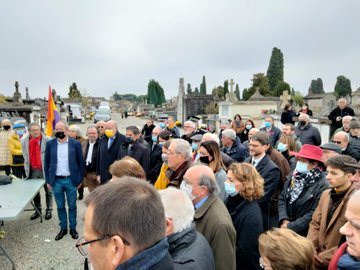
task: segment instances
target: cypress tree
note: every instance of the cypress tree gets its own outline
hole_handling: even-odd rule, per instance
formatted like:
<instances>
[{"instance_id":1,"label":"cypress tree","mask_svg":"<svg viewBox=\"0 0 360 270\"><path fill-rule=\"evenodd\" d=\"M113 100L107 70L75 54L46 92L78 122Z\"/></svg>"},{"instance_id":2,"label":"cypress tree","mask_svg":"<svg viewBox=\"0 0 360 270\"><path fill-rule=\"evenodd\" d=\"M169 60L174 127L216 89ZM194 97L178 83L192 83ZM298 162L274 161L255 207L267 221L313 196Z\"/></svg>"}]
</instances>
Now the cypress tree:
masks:
<instances>
[{"instance_id":1,"label":"cypress tree","mask_svg":"<svg viewBox=\"0 0 360 270\"><path fill-rule=\"evenodd\" d=\"M352 89L351 88L351 83L349 79L342 75L341 75L337 77L337 80L335 86L335 94L337 98L344 97L347 95L349 95L351 96Z\"/></svg>"},{"instance_id":2,"label":"cypress tree","mask_svg":"<svg viewBox=\"0 0 360 270\"><path fill-rule=\"evenodd\" d=\"M240 85L236 84L235 91L236 92L234 92L238 100L240 100L240 93L239 86Z\"/></svg>"},{"instance_id":3,"label":"cypress tree","mask_svg":"<svg viewBox=\"0 0 360 270\"><path fill-rule=\"evenodd\" d=\"M207 91L206 88L206 83L205 76L203 76L202 81L202 83L200 85L200 94L204 94L205 95Z\"/></svg>"},{"instance_id":4,"label":"cypress tree","mask_svg":"<svg viewBox=\"0 0 360 270\"><path fill-rule=\"evenodd\" d=\"M283 54L279 48L274 47L272 51L272 53L269 64L266 76L267 76L269 81L270 87L270 91L274 91L276 87L279 82L284 80L284 65Z\"/></svg>"}]
</instances>

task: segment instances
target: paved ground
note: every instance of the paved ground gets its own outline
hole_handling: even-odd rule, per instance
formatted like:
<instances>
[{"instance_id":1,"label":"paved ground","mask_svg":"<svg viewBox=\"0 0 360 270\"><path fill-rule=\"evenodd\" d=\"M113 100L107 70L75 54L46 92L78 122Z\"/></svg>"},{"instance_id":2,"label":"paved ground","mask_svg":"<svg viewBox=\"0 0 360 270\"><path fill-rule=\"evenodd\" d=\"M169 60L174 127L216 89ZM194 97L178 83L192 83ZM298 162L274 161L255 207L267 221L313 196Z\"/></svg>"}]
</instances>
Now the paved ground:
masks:
<instances>
[{"instance_id":1,"label":"paved ground","mask_svg":"<svg viewBox=\"0 0 360 270\"><path fill-rule=\"evenodd\" d=\"M7 232L5 239L1 240L1 244L13 258L16 264L16 269L21 270L27 269L46 270L56 270L54 269L68 270L83 269L83 265L84 257L78 251L75 246L77 240L73 240L69 234L59 241L53 240L59 231L59 221L57 216L55 200L54 205L53 218L47 221L45 220L41 224L39 219L30 222L30 217L34 211L26 211L20 214L17 220L5 222L3 229ZM146 120L133 117L128 117L128 119L123 119L117 114L113 114L113 119L118 122L120 132L124 133L126 126L131 125L136 125L141 127L145 124ZM77 228L80 238L83 234L83 221L85 210L85 205L83 200L77 202L78 225ZM0 270L5 270L12 269L9 261L4 256L0 256ZM93 122L89 121L81 127L85 130L88 125L93 124ZM44 191L41 190L43 206L45 201L44 196ZM88 194L87 189L85 189L85 198ZM30 203L27 208L31 209Z\"/></svg>"}]
</instances>

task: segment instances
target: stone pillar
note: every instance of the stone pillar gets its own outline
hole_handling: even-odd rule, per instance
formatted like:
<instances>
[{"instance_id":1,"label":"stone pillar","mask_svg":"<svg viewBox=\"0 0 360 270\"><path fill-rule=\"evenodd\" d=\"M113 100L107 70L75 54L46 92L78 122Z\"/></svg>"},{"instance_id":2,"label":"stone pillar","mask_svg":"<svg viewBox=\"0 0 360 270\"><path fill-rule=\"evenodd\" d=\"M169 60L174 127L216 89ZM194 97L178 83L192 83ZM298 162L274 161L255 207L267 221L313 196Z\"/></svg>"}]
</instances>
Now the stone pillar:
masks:
<instances>
[{"instance_id":1,"label":"stone pillar","mask_svg":"<svg viewBox=\"0 0 360 270\"><path fill-rule=\"evenodd\" d=\"M181 78L179 80L179 87L177 101L177 120L181 122L183 125L185 116L184 105L184 97L185 93L184 80L185 79Z\"/></svg>"}]
</instances>

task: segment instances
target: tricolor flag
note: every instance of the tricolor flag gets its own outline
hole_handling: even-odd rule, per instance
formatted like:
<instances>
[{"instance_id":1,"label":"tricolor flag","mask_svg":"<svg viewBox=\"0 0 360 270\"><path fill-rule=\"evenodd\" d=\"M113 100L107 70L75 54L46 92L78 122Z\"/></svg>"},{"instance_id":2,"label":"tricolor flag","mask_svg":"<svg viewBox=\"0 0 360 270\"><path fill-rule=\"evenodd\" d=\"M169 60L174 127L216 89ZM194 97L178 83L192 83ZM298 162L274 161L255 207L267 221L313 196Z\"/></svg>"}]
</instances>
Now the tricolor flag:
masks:
<instances>
[{"instance_id":1,"label":"tricolor flag","mask_svg":"<svg viewBox=\"0 0 360 270\"><path fill-rule=\"evenodd\" d=\"M48 99L48 107L47 118L46 135L50 137L53 135L53 131L55 128L56 123L59 122L60 118L59 111L58 113L57 108L54 102L52 94L51 86L49 86Z\"/></svg>"}]
</instances>

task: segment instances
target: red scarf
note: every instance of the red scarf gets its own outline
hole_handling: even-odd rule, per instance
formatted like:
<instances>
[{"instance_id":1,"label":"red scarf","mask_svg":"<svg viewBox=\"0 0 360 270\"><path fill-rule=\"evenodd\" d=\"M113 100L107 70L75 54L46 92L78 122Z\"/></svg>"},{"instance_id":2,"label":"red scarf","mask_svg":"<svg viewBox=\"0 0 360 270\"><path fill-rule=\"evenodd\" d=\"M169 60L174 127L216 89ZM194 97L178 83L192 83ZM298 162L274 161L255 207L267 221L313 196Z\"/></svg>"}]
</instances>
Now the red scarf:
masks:
<instances>
[{"instance_id":1,"label":"red scarf","mask_svg":"<svg viewBox=\"0 0 360 270\"><path fill-rule=\"evenodd\" d=\"M31 169L41 170L42 169L41 156L41 152L40 145L39 143L42 137L41 133L40 136L36 138L30 137L29 144L29 153Z\"/></svg>"}]
</instances>

